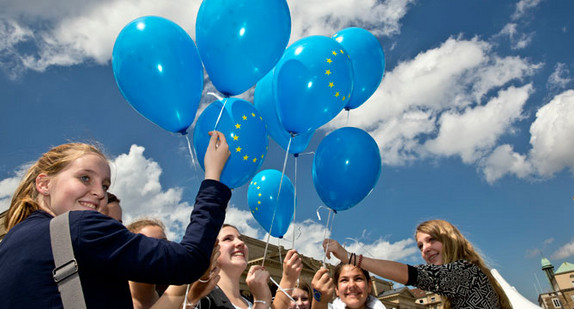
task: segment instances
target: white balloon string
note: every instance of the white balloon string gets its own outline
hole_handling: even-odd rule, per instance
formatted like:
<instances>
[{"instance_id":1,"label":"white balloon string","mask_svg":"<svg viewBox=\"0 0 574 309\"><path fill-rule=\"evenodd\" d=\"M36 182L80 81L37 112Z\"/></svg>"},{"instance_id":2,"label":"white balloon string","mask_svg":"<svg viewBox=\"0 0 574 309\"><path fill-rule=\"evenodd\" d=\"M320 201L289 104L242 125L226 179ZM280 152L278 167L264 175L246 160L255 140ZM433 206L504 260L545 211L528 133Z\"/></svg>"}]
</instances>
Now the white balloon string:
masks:
<instances>
[{"instance_id":1,"label":"white balloon string","mask_svg":"<svg viewBox=\"0 0 574 309\"><path fill-rule=\"evenodd\" d=\"M300 153L298 154L299 156L304 155L313 155L316 153L312 152L307 152L303 153Z\"/></svg>"},{"instance_id":2,"label":"white balloon string","mask_svg":"<svg viewBox=\"0 0 574 309\"><path fill-rule=\"evenodd\" d=\"M188 284L187 286L185 295L183 303L182 309L185 309L188 303L188 295L190 288L191 284Z\"/></svg>"},{"instance_id":3,"label":"white balloon string","mask_svg":"<svg viewBox=\"0 0 574 309\"><path fill-rule=\"evenodd\" d=\"M284 293L292 302L296 302L288 292L283 288L270 276L270 281L272 281L282 293Z\"/></svg>"},{"instance_id":4,"label":"white balloon string","mask_svg":"<svg viewBox=\"0 0 574 309\"><path fill-rule=\"evenodd\" d=\"M220 99L220 101L223 100L223 104L222 106L219 114L214 127L214 131L217 130L217 127L223 112L228 98L224 98L226 99Z\"/></svg>"},{"instance_id":5,"label":"white balloon string","mask_svg":"<svg viewBox=\"0 0 574 309\"><path fill-rule=\"evenodd\" d=\"M207 92L207 95L209 95L213 96L219 100L221 100L219 101L223 100L223 98L217 94L213 92Z\"/></svg>"},{"instance_id":6,"label":"white balloon string","mask_svg":"<svg viewBox=\"0 0 574 309\"><path fill-rule=\"evenodd\" d=\"M283 265L282 255L280 243L280 239L278 237L277 242L277 243L279 258L280 264Z\"/></svg>"},{"instance_id":7,"label":"white balloon string","mask_svg":"<svg viewBox=\"0 0 574 309\"><path fill-rule=\"evenodd\" d=\"M194 173L193 174L195 178L197 175L197 162L195 159L196 155L195 153L195 149L191 146L191 142L188 134L185 135L187 141L188 149L190 155L191 161L191 165L192 165L194 169Z\"/></svg>"},{"instance_id":8,"label":"white balloon string","mask_svg":"<svg viewBox=\"0 0 574 309\"><path fill-rule=\"evenodd\" d=\"M294 194L293 213L293 217L292 221L293 227L293 231L292 248L295 249L295 226L297 198L297 174L298 158L298 154L295 155L295 159L294 166L295 164L294 179Z\"/></svg>"},{"instance_id":9,"label":"white balloon string","mask_svg":"<svg viewBox=\"0 0 574 309\"><path fill-rule=\"evenodd\" d=\"M347 109L347 115L346 126L349 126L350 114L350 109Z\"/></svg>"},{"instance_id":10,"label":"white balloon string","mask_svg":"<svg viewBox=\"0 0 574 309\"><path fill-rule=\"evenodd\" d=\"M334 222L334 216L336 213L335 211L331 209L324 206L319 206L316 211L318 217L321 222L322 220L319 211L322 208L327 208L329 212L327 222L325 227L324 238L322 239L326 240L327 238L327 233L328 231L330 236L331 235L333 223L331 223L331 227L329 227L329 224L331 220L331 214L333 214L333 221L331 222ZM325 255L322 262L324 267L326 267L325 261L326 259L326 253ZM325 252L327 252L329 243L327 243L325 250Z\"/></svg>"},{"instance_id":11,"label":"white balloon string","mask_svg":"<svg viewBox=\"0 0 574 309\"><path fill-rule=\"evenodd\" d=\"M265 248L264 253L263 259L262 261L262 265L261 265L263 268L265 263L268 247L271 234L269 232L268 235Z\"/></svg>"}]
</instances>

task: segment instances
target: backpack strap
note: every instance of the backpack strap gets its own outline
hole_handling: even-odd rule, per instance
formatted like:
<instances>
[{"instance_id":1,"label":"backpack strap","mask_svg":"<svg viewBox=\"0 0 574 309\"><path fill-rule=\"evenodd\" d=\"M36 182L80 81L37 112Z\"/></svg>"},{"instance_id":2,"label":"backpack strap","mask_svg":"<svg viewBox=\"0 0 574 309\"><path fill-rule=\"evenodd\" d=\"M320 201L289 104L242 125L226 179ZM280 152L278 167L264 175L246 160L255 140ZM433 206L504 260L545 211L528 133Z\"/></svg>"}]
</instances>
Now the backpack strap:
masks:
<instances>
[{"instance_id":1,"label":"backpack strap","mask_svg":"<svg viewBox=\"0 0 574 309\"><path fill-rule=\"evenodd\" d=\"M78 265L74 255L71 238L69 222L69 211L61 215L54 217L50 222L50 232L51 244L55 265L53 272L54 281L58 284L58 288L60 292L64 308L68 309L75 308L82 309L86 308L85 302L78 270Z\"/></svg>"}]
</instances>

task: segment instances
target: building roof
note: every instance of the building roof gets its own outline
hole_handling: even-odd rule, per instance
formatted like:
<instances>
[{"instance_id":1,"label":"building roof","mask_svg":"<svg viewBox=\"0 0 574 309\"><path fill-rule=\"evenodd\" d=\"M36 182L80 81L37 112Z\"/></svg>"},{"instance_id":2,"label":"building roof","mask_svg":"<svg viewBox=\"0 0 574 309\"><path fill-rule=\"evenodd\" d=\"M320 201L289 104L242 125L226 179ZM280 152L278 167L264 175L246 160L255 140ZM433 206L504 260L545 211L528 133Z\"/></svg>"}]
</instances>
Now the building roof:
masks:
<instances>
[{"instance_id":1,"label":"building roof","mask_svg":"<svg viewBox=\"0 0 574 309\"><path fill-rule=\"evenodd\" d=\"M421 289L417 288L415 288L411 289L411 291L416 298L421 298L426 296L427 294L427 292Z\"/></svg>"},{"instance_id":2,"label":"building roof","mask_svg":"<svg viewBox=\"0 0 574 309\"><path fill-rule=\"evenodd\" d=\"M547 259L548 258L542 257L541 261L541 265L543 269L548 267L552 267L552 266L551 262Z\"/></svg>"},{"instance_id":3,"label":"building roof","mask_svg":"<svg viewBox=\"0 0 574 309\"><path fill-rule=\"evenodd\" d=\"M556 270L555 274L565 273L572 272L574 271L574 264L566 262L563 262L560 267Z\"/></svg>"}]
</instances>

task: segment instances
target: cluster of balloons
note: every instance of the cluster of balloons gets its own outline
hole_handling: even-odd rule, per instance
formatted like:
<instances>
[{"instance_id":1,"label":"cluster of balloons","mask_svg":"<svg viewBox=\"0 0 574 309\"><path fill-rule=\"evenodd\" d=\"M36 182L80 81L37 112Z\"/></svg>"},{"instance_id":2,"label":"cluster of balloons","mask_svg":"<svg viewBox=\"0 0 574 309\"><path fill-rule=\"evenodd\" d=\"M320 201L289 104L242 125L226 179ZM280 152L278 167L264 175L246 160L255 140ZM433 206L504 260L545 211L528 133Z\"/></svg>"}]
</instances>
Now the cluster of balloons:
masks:
<instances>
[{"instance_id":1,"label":"cluster of balloons","mask_svg":"<svg viewBox=\"0 0 574 309\"><path fill-rule=\"evenodd\" d=\"M187 33L173 21L157 16L143 16L129 23L121 31L115 41L112 58L113 73L122 95L137 112L165 130L185 135L195 117L203 90L203 71L204 67L215 88L227 97L209 105L199 117L194 130L194 148L203 169L203 156L209 140L208 132L215 129L225 133L232 154L223 171L221 181L231 188L239 187L253 178L249 190L257 183L257 196L248 195L249 206L259 223L274 236L281 237L286 231L293 214L293 184L282 174L278 186L277 171L265 171L255 176L267 154L268 134L289 153L298 154L307 148L315 130L328 122L344 109L349 110L359 107L373 94L381 81L385 65L383 51L376 37L362 28L345 28L331 37L317 35L303 38L288 46L291 29L291 18L286 0L243 0L237 1L215 0L203 0L196 19L196 45ZM315 186L322 200L335 211L353 207L372 190L380 172L380 158L376 144L365 131L357 129L345 128L332 133L323 140L315 156L313 175ZM253 104L243 100L229 97L243 93L256 84Z\"/></svg>"}]
</instances>

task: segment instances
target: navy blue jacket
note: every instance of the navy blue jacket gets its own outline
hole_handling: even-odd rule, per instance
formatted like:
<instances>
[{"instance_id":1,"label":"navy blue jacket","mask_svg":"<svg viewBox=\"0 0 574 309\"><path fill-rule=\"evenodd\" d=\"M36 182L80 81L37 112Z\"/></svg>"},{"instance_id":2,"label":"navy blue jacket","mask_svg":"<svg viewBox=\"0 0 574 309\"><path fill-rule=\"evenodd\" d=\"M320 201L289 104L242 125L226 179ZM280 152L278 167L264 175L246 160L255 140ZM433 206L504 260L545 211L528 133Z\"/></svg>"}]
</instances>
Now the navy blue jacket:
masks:
<instances>
[{"instance_id":1,"label":"navy blue jacket","mask_svg":"<svg viewBox=\"0 0 574 309\"><path fill-rule=\"evenodd\" d=\"M70 211L70 228L74 252L79 268L79 272L87 308L133 308L128 280L161 284L180 284L189 283L199 278L207 269L214 244L225 217L225 210L232 193L223 183L211 180L204 180L199 190L189 224L181 243L172 242L151 238L129 232L123 225L113 219L94 211ZM0 244L0 308L62 308L61 298L52 276L54 265L50 241L49 224L52 216L43 211L37 211L11 229Z\"/></svg>"}]
</instances>

